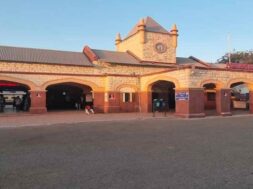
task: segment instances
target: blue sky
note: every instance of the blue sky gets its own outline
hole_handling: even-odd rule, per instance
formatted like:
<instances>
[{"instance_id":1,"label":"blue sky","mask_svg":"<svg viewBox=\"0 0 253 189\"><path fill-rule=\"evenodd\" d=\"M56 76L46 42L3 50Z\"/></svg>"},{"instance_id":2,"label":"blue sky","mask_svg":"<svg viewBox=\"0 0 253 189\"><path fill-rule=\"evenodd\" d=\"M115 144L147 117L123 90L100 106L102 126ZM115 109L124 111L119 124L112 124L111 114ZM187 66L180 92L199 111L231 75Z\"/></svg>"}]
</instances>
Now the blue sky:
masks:
<instances>
[{"instance_id":1,"label":"blue sky","mask_svg":"<svg viewBox=\"0 0 253 189\"><path fill-rule=\"evenodd\" d=\"M152 17L164 27L169 30L174 23L178 24L179 34L179 44L177 55L186 57L192 55L204 60L214 62L226 52L228 48L227 37L230 32L231 38L231 45L232 49L241 50L253 50L253 16L252 12L253 0L146 0L128 0L123 1L115 0L47 0L40 1L28 0L0 0L1 4L0 9L0 45L53 49L75 51L81 51L84 46L88 45L92 48L114 50L114 41L116 33L120 32L124 37L135 24L142 18L148 16Z\"/></svg>"}]
</instances>

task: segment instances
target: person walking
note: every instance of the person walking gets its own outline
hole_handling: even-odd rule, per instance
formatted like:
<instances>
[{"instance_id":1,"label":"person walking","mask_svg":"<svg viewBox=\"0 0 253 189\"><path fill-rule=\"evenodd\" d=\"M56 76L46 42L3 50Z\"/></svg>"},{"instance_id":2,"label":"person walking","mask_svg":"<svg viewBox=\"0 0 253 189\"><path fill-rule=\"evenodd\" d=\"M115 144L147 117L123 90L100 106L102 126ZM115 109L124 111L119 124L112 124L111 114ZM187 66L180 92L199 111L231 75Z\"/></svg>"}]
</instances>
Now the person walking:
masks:
<instances>
[{"instance_id":1,"label":"person walking","mask_svg":"<svg viewBox=\"0 0 253 189\"><path fill-rule=\"evenodd\" d=\"M21 109L22 101L20 97L18 95L15 99L16 110L18 113Z\"/></svg>"},{"instance_id":2,"label":"person walking","mask_svg":"<svg viewBox=\"0 0 253 189\"><path fill-rule=\"evenodd\" d=\"M0 112L4 112L5 103L5 99L3 95L1 93L0 98Z\"/></svg>"}]
</instances>

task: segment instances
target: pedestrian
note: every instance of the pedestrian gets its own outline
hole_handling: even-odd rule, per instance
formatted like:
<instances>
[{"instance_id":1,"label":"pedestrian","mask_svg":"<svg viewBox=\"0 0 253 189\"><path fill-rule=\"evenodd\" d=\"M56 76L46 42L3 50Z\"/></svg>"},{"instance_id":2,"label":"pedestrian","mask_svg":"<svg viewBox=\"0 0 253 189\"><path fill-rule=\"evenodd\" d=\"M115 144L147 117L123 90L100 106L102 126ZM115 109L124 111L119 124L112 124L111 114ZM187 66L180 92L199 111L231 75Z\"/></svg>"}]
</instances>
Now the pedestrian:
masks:
<instances>
[{"instance_id":1,"label":"pedestrian","mask_svg":"<svg viewBox=\"0 0 253 189\"><path fill-rule=\"evenodd\" d=\"M15 99L15 101L16 111L20 111L21 109L22 101L20 97L18 95Z\"/></svg>"},{"instance_id":2,"label":"pedestrian","mask_svg":"<svg viewBox=\"0 0 253 189\"><path fill-rule=\"evenodd\" d=\"M0 97L0 112L4 112L5 102L4 96L1 94Z\"/></svg>"},{"instance_id":3,"label":"pedestrian","mask_svg":"<svg viewBox=\"0 0 253 189\"><path fill-rule=\"evenodd\" d=\"M93 114L94 114L94 110L93 109L90 105L86 105L85 108L85 113L89 115L90 113Z\"/></svg>"}]
</instances>

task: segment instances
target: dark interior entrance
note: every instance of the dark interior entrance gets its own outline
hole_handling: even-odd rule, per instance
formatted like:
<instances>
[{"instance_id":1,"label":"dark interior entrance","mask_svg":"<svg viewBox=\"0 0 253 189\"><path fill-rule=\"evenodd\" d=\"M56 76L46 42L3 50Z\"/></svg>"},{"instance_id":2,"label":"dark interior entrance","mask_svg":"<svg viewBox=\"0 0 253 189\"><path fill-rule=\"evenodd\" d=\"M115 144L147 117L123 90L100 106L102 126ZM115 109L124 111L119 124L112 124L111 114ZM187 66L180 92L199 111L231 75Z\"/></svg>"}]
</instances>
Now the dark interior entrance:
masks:
<instances>
[{"instance_id":1,"label":"dark interior entrance","mask_svg":"<svg viewBox=\"0 0 253 189\"><path fill-rule=\"evenodd\" d=\"M0 81L0 112L2 113L21 112L28 111L30 106L30 101L29 88L26 86L25 85L13 82L5 81Z\"/></svg>"},{"instance_id":2,"label":"dark interior entrance","mask_svg":"<svg viewBox=\"0 0 253 189\"><path fill-rule=\"evenodd\" d=\"M85 86L73 83L62 83L64 84L60 84L49 86L47 89L46 101L48 110L78 110L83 109L87 105L93 105L93 101L91 92L92 90L89 86Z\"/></svg>"},{"instance_id":3,"label":"dark interior entrance","mask_svg":"<svg viewBox=\"0 0 253 189\"><path fill-rule=\"evenodd\" d=\"M249 105L250 107L249 98L249 90L247 85L243 82L239 82L231 84L231 110L234 111L238 111L236 112L243 111L249 111Z\"/></svg>"},{"instance_id":4,"label":"dark interior entrance","mask_svg":"<svg viewBox=\"0 0 253 189\"><path fill-rule=\"evenodd\" d=\"M175 111L175 85L173 82L165 81L158 81L153 84L151 89L152 93L152 105L155 100L160 100L164 101L166 106L165 105L165 110L170 111ZM153 110L153 105L152 107L152 112Z\"/></svg>"}]
</instances>

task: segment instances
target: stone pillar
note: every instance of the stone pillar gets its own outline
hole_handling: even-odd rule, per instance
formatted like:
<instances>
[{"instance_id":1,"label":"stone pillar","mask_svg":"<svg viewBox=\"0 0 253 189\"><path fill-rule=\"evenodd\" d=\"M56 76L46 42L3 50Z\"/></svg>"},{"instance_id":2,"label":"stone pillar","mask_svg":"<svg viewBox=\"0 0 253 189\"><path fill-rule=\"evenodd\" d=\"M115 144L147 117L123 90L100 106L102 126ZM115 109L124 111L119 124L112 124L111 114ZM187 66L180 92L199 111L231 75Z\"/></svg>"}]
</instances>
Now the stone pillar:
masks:
<instances>
[{"instance_id":1,"label":"stone pillar","mask_svg":"<svg viewBox=\"0 0 253 189\"><path fill-rule=\"evenodd\" d=\"M104 105L105 93L103 92L93 92L93 104L95 113L104 113Z\"/></svg>"},{"instance_id":2,"label":"stone pillar","mask_svg":"<svg viewBox=\"0 0 253 189\"><path fill-rule=\"evenodd\" d=\"M232 115L231 112L231 89L217 89L216 92L216 110L218 114L224 116L228 116Z\"/></svg>"},{"instance_id":3,"label":"stone pillar","mask_svg":"<svg viewBox=\"0 0 253 189\"><path fill-rule=\"evenodd\" d=\"M138 95L141 95L137 92L135 92L134 94L133 92L133 96L134 110L135 112L139 112L140 110L140 96Z\"/></svg>"},{"instance_id":4,"label":"stone pillar","mask_svg":"<svg viewBox=\"0 0 253 189\"><path fill-rule=\"evenodd\" d=\"M140 112L142 113L146 113L151 112L152 108L152 101L151 103L152 99L151 100L152 96L151 92L145 91L143 92L141 92L139 93L140 97L139 95L140 103Z\"/></svg>"},{"instance_id":5,"label":"stone pillar","mask_svg":"<svg viewBox=\"0 0 253 189\"><path fill-rule=\"evenodd\" d=\"M105 93L104 104L104 112L107 113L116 113L120 112L120 92L114 92L110 91Z\"/></svg>"},{"instance_id":6,"label":"stone pillar","mask_svg":"<svg viewBox=\"0 0 253 189\"><path fill-rule=\"evenodd\" d=\"M253 90L250 90L249 93L249 112L253 114Z\"/></svg>"},{"instance_id":7,"label":"stone pillar","mask_svg":"<svg viewBox=\"0 0 253 189\"><path fill-rule=\"evenodd\" d=\"M31 104L30 109L30 113L43 113L47 112L46 103L46 91L29 91L30 93Z\"/></svg>"},{"instance_id":8,"label":"stone pillar","mask_svg":"<svg viewBox=\"0 0 253 189\"><path fill-rule=\"evenodd\" d=\"M189 88L185 89L176 89L175 95L176 99L176 113L175 113L177 116L189 118L198 117L203 117L205 116L204 109L204 89L202 88Z\"/></svg>"}]
</instances>

